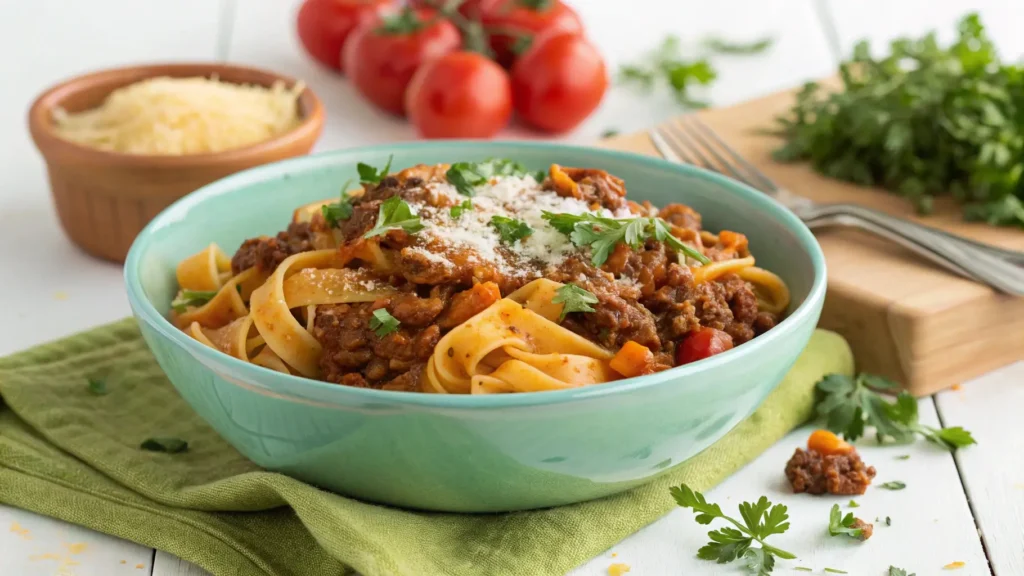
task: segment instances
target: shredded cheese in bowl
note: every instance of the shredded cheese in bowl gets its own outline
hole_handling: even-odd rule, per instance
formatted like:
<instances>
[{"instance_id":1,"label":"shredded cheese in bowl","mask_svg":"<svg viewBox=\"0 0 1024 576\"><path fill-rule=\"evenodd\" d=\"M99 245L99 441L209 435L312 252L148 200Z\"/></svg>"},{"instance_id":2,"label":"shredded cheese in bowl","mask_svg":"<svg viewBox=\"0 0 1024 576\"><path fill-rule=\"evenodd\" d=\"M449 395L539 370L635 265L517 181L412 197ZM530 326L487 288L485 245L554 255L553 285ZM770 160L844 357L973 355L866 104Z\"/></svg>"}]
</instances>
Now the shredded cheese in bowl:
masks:
<instances>
[{"instance_id":1,"label":"shredded cheese in bowl","mask_svg":"<svg viewBox=\"0 0 1024 576\"><path fill-rule=\"evenodd\" d=\"M97 149L131 154L150 155L187 155L219 152L253 145L288 131L300 124L297 101L305 86L299 81L290 90L279 80L271 88L255 85L242 85L201 77L183 78L155 77L126 86L112 92L99 107L73 114L59 108L53 111L57 134L64 139Z\"/></svg>"}]
</instances>

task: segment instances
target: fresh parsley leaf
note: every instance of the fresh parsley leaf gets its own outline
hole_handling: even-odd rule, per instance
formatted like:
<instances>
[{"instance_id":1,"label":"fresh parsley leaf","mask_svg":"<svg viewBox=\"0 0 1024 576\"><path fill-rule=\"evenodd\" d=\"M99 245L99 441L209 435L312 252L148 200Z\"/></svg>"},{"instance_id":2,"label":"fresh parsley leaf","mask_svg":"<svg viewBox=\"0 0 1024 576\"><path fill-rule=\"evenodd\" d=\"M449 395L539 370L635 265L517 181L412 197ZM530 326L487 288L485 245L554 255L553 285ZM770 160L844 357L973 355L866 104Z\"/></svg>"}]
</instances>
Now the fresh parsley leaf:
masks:
<instances>
[{"instance_id":1,"label":"fresh parsley leaf","mask_svg":"<svg viewBox=\"0 0 1024 576\"><path fill-rule=\"evenodd\" d=\"M732 42L716 37L711 37L704 39L703 44L706 49L714 53L734 55L750 55L762 53L770 47L774 42L773 38L767 37L747 43Z\"/></svg>"},{"instance_id":2,"label":"fresh parsley leaf","mask_svg":"<svg viewBox=\"0 0 1024 576\"><path fill-rule=\"evenodd\" d=\"M757 576L769 576L774 568L775 564L775 556L767 552L761 548L749 548L744 551L743 557L746 562L747 569L753 574Z\"/></svg>"},{"instance_id":3,"label":"fresh parsley leaf","mask_svg":"<svg viewBox=\"0 0 1024 576\"><path fill-rule=\"evenodd\" d=\"M102 380L94 378L88 378L87 381L88 389L91 394L99 396L106 395L108 392L106 382Z\"/></svg>"},{"instance_id":4,"label":"fresh parsley leaf","mask_svg":"<svg viewBox=\"0 0 1024 576\"><path fill-rule=\"evenodd\" d=\"M203 305L216 296L217 291L206 291L182 290L180 296L171 302L171 306L176 312L181 313L185 312L188 307L198 307Z\"/></svg>"},{"instance_id":5,"label":"fresh parsley leaf","mask_svg":"<svg viewBox=\"0 0 1024 576\"><path fill-rule=\"evenodd\" d=\"M393 158L392 154L383 168L379 170L372 166L361 162L357 164L357 170L360 179L360 183L364 186L369 186L379 184L389 173Z\"/></svg>"},{"instance_id":6,"label":"fresh parsley leaf","mask_svg":"<svg viewBox=\"0 0 1024 576\"><path fill-rule=\"evenodd\" d=\"M880 444L889 439L898 443L910 442L917 435L951 451L961 447L976 443L970 433L960 427L938 429L920 424L918 418L917 400L905 391L900 391L893 403L872 390L872 388L893 391L898 389L898 385L880 376L862 373L854 377L838 374L827 374L816 386L818 397L815 408L818 415L826 421L826 427L832 432L843 435L846 440L854 441L864 435L865 426L874 426Z\"/></svg>"},{"instance_id":7,"label":"fresh parsley leaf","mask_svg":"<svg viewBox=\"0 0 1024 576\"><path fill-rule=\"evenodd\" d=\"M347 220L351 217L353 210L351 199L347 193L347 189L351 181L350 179L343 185L339 201L334 203L327 204L321 207L321 212L328 226L334 228L338 227L340 221Z\"/></svg>"},{"instance_id":8,"label":"fresh parsley leaf","mask_svg":"<svg viewBox=\"0 0 1024 576\"><path fill-rule=\"evenodd\" d=\"M1024 227L1024 66L1002 60L976 12L961 18L953 43L942 44L934 31L920 37L894 39L880 58L865 41L857 44L838 70L842 85L837 88L810 83L797 93L791 109L776 120L784 143L774 154L781 161L808 161L815 171L828 177L868 186L880 186L904 197L921 212L928 213L936 196L948 195L962 205L964 218L996 225Z\"/></svg>"},{"instance_id":9,"label":"fresh parsley leaf","mask_svg":"<svg viewBox=\"0 0 1024 576\"><path fill-rule=\"evenodd\" d=\"M154 437L145 440L141 443L140 448L147 451L169 453L171 454L185 452L188 448L188 443L178 438L170 437Z\"/></svg>"},{"instance_id":10,"label":"fresh parsley leaf","mask_svg":"<svg viewBox=\"0 0 1024 576\"><path fill-rule=\"evenodd\" d=\"M621 132L618 129L610 128L605 130L600 134L601 138L609 138L617 135Z\"/></svg>"},{"instance_id":11,"label":"fresh parsley leaf","mask_svg":"<svg viewBox=\"0 0 1024 576\"><path fill-rule=\"evenodd\" d=\"M369 322L369 327L375 332L378 337L383 337L398 330L401 322L395 318L384 308L379 308L373 312L372 316Z\"/></svg>"},{"instance_id":12,"label":"fresh parsley leaf","mask_svg":"<svg viewBox=\"0 0 1024 576\"><path fill-rule=\"evenodd\" d=\"M848 574L848 572L839 569L827 567L826 567L822 570L827 573L842 574Z\"/></svg>"},{"instance_id":13,"label":"fresh parsley leaf","mask_svg":"<svg viewBox=\"0 0 1024 576\"><path fill-rule=\"evenodd\" d=\"M863 535L863 529L854 527L856 520L853 513L847 513L844 517L838 504L834 504L831 509L828 530L830 536L846 535L851 537L860 539Z\"/></svg>"},{"instance_id":14,"label":"fresh parsley leaf","mask_svg":"<svg viewBox=\"0 0 1024 576\"><path fill-rule=\"evenodd\" d=\"M796 571L809 572L813 572L813 568L799 566L797 567L793 567L792 569Z\"/></svg>"},{"instance_id":15,"label":"fresh parsley leaf","mask_svg":"<svg viewBox=\"0 0 1024 576\"><path fill-rule=\"evenodd\" d=\"M532 174L520 163L505 159L489 159L482 162L461 162L452 164L446 174L448 180L460 194L471 196L475 195L475 188L489 182L492 178L512 176L525 177Z\"/></svg>"},{"instance_id":16,"label":"fresh parsley leaf","mask_svg":"<svg viewBox=\"0 0 1024 576\"><path fill-rule=\"evenodd\" d=\"M886 516L885 521L885 522L887 526L891 526L892 525L891 518L892 517Z\"/></svg>"},{"instance_id":17,"label":"fresh parsley leaf","mask_svg":"<svg viewBox=\"0 0 1024 576\"><path fill-rule=\"evenodd\" d=\"M523 221L512 218L497 215L493 215L489 223L499 234L502 241L507 244L511 244L532 234L535 231Z\"/></svg>"},{"instance_id":18,"label":"fresh parsley leaf","mask_svg":"<svg viewBox=\"0 0 1024 576\"><path fill-rule=\"evenodd\" d=\"M848 504L848 507L851 508L856 508L860 506L856 501L851 499Z\"/></svg>"},{"instance_id":19,"label":"fresh parsley leaf","mask_svg":"<svg viewBox=\"0 0 1024 576\"><path fill-rule=\"evenodd\" d=\"M882 483L879 487L890 490L902 490L906 488L906 484L901 481L887 481L889 482Z\"/></svg>"},{"instance_id":20,"label":"fresh parsley leaf","mask_svg":"<svg viewBox=\"0 0 1024 576\"><path fill-rule=\"evenodd\" d=\"M419 217L405 201L398 196L391 196L380 205L375 227L362 236L367 239L380 235L384 235L390 230L403 230L408 233L413 234L425 228Z\"/></svg>"},{"instance_id":21,"label":"fresh parsley leaf","mask_svg":"<svg viewBox=\"0 0 1024 576\"><path fill-rule=\"evenodd\" d=\"M559 319L559 323L565 318L568 313L575 312L595 312L595 309L590 306L590 304L596 304L599 300L594 294L572 283L569 283L564 285L556 290L556 295L552 300L553 303L559 303L563 304L562 310Z\"/></svg>"},{"instance_id":22,"label":"fresh parsley leaf","mask_svg":"<svg viewBox=\"0 0 1024 576\"><path fill-rule=\"evenodd\" d=\"M896 459L899 460L907 460L911 458L910 454L904 454L902 455L896 456Z\"/></svg>"},{"instance_id":23,"label":"fresh parsley leaf","mask_svg":"<svg viewBox=\"0 0 1024 576\"><path fill-rule=\"evenodd\" d=\"M466 199L459 204L450 208L449 213L452 218L457 219L461 217L464 212L473 210L473 205L471 199Z\"/></svg>"},{"instance_id":24,"label":"fresh parsley leaf","mask_svg":"<svg viewBox=\"0 0 1024 576\"><path fill-rule=\"evenodd\" d=\"M888 576L916 576L916 573L908 574L904 569L893 566L890 565L888 572Z\"/></svg>"},{"instance_id":25,"label":"fresh parsley leaf","mask_svg":"<svg viewBox=\"0 0 1024 576\"><path fill-rule=\"evenodd\" d=\"M705 526L719 518L733 525L707 533L711 541L699 549L697 554L699 558L724 563L730 562L742 557L750 568L760 576L765 576L771 573L776 558L793 559L796 555L765 543L765 539L770 535L783 533L789 528L787 508L779 503L774 505L763 496L755 503L743 502L739 507L742 521L725 515L717 504L707 502L704 495L683 484L669 489L671 494L679 506L692 509L696 514L695 520ZM752 547L756 541L761 547Z\"/></svg>"},{"instance_id":26,"label":"fresh parsley leaf","mask_svg":"<svg viewBox=\"0 0 1024 576\"><path fill-rule=\"evenodd\" d=\"M607 259L616 245L620 243L625 243L634 249L638 249L649 239L665 242L669 247L703 264L707 264L711 261L698 251L673 236L667 224L662 219L640 217L628 219L617 219L601 217L591 213L578 214L562 213L553 213L545 211L541 215L552 227L569 237L573 244L579 247L590 246L594 266L601 266Z\"/></svg>"}]
</instances>

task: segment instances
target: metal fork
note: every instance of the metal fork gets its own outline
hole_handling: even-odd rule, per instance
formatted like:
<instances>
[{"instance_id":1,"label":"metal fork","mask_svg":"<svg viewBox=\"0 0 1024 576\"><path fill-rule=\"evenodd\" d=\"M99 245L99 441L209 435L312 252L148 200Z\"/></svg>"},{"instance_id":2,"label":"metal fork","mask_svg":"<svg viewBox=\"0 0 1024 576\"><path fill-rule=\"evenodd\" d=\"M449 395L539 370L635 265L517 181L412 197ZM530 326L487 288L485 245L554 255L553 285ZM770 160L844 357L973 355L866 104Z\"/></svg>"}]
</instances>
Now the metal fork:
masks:
<instances>
[{"instance_id":1,"label":"metal fork","mask_svg":"<svg viewBox=\"0 0 1024 576\"><path fill-rule=\"evenodd\" d=\"M994 247L858 205L845 203L819 204L780 187L730 147L695 115L686 115L676 121L649 131L649 137L660 154L667 160L694 165L731 177L770 196L796 214L811 229L833 226L855 227L870 232L900 245L956 274L985 284L1001 292L1024 297L1024 253Z\"/></svg>"}]
</instances>

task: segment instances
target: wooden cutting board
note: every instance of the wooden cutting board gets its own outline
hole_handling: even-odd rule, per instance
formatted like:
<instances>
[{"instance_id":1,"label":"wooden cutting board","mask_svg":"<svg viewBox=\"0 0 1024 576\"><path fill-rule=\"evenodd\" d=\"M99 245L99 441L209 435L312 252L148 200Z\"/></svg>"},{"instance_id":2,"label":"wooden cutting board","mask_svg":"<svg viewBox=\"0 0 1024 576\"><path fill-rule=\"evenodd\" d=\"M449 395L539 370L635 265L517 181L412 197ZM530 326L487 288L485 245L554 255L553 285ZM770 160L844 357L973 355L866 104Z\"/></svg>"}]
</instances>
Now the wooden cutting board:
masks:
<instances>
[{"instance_id":1,"label":"wooden cutting board","mask_svg":"<svg viewBox=\"0 0 1024 576\"><path fill-rule=\"evenodd\" d=\"M1024 358L1024 299L1001 295L984 286L956 276L891 243L853 229L831 229L815 232L828 263L828 292L819 326L840 332L851 344L860 370L880 374L900 382L915 395L927 395ZM854 202L1004 248L1024 250L1024 231L963 222L953 202L936 202L935 214L919 218L907 201L894 194L823 178L803 164L783 164L772 161L770 152L780 144L778 139L756 133L757 128L771 127L774 116L785 111L793 100L789 91L725 108L702 111L699 116L736 150L781 186L819 202ZM613 137L600 145L658 156L646 133Z\"/></svg>"}]
</instances>

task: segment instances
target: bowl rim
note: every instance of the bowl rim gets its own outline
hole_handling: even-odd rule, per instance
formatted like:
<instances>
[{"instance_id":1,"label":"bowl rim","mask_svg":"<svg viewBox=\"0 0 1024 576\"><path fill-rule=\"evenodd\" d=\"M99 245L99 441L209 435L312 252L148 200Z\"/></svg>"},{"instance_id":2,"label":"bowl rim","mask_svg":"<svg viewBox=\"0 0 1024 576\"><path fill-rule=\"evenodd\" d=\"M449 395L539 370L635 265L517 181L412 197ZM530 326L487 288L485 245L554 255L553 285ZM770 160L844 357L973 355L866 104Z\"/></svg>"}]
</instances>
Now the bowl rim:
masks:
<instances>
[{"instance_id":1,"label":"bowl rim","mask_svg":"<svg viewBox=\"0 0 1024 576\"><path fill-rule=\"evenodd\" d=\"M233 376L264 385L276 392L302 398L308 397L304 392L314 388L341 401L390 402L412 406L465 410L554 405L628 393L714 370L726 364L743 362L744 358L763 353L775 343L798 331L809 321L815 322L826 293L827 269L823 252L810 230L797 216L765 194L730 178L693 166L673 163L660 158L611 149L550 142L470 139L445 141L442 145L456 153L461 149L479 154L481 146L528 150L571 151L593 155L598 162L602 157L635 163L645 168L682 174L708 181L742 196L790 230L809 256L815 274L807 297L790 315L768 332L736 348L701 361L652 374L619 380L599 385L552 391L486 395L417 393L351 387L278 372L241 360L208 347L178 329L158 311L145 295L141 282L140 264L154 234L162 227L181 220L188 211L208 198L228 194L249 184L276 177L283 173L300 171L338 164L360 154L383 154L439 146L437 142L392 143L319 153L272 163L239 172L203 187L183 197L152 219L132 243L124 268L124 277L129 302L138 320L146 323L161 335L215 372L210 363L219 364L231 369Z\"/></svg>"},{"instance_id":2,"label":"bowl rim","mask_svg":"<svg viewBox=\"0 0 1024 576\"><path fill-rule=\"evenodd\" d=\"M62 101L70 96L96 85L122 78L128 80L126 85L161 76L181 77L206 76L227 71L245 73L281 81L288 87L295 86L299 79L262 68L225 63L196 61L188 62L156 63L103 69L67 78L47 88L32 101L27 116L29 131L37 147L44 156L75 156L89 163L130 167L159 167L173 169L230 163L267 153L316 136L324 123L324 109L321 100L309 86L305 85L297 100L306 111L298 125L271 138L242 147L209 153L177 155L131 154L93 148L59 137L53 128L52 111Z\"/></svg>"}]
</instances>

